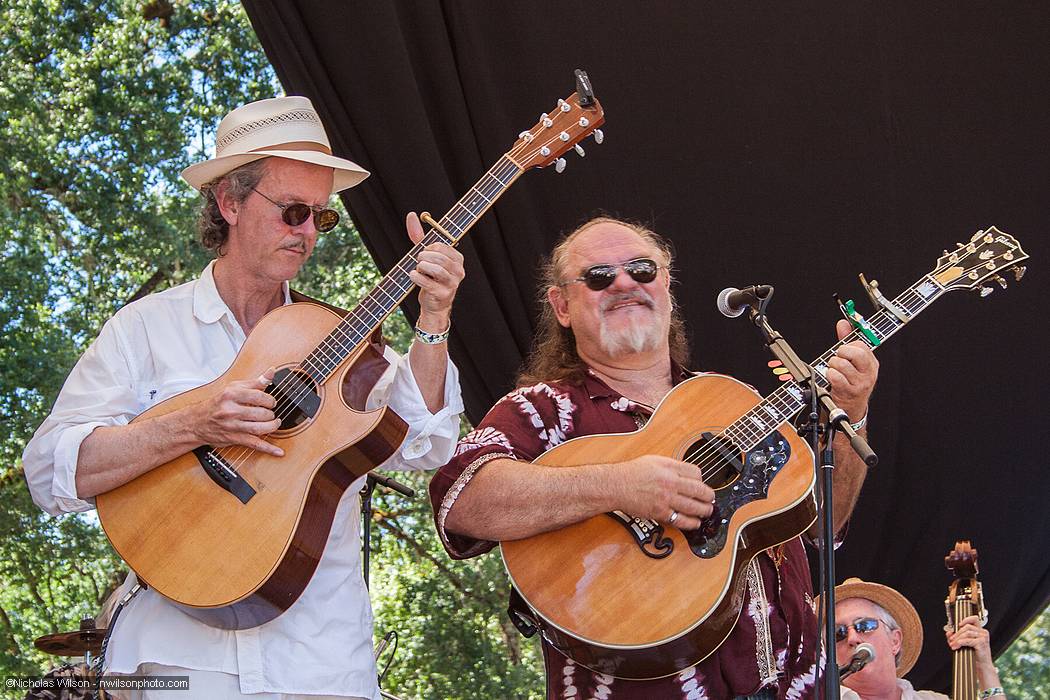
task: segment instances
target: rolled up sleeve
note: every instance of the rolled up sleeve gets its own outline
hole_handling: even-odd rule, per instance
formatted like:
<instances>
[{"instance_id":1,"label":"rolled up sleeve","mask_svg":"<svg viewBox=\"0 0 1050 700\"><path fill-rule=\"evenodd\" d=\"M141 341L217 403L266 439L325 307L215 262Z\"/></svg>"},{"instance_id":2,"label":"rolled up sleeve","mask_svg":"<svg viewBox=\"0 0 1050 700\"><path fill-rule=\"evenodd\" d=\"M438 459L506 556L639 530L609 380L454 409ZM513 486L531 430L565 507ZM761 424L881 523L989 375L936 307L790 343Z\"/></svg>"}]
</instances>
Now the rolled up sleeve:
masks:
<instances>
[{"instance_id":1,"label":"rolled up sleeve","mask_svg":"<svg viewBox=\"0 0 1050 700\"><path fill-rule=\"evenodd\" d=\"M446 369L443 407L434 414L428 409L413 375L409 355L400 356L388 346L384 348L384 358L391 364L377 382L368 398L367 408L372 409L385 405L397 413L408 425L408 433L400 449L378 468L394 470L432 470L444 465L451 458L459 436L460 418L463 409L458 370L450 358Z\"/></svg>"},{"instance_id":2,"label":"rolled up sleeve","mask_svg":"<svg viewBox=\"0 0 1050 700\"><path fill-rule=\"evenodd\" d=\"M25 448L22 459L24 472L34 502L45 511L53 515L94 509L94 500L77 498L76 473L81 444L97 427L127 424L141 409L134 391L126 347L112 319L104 327L99 336L72 370L59 394L51 413L38 429Z\"/></svg>"}]
</instances>

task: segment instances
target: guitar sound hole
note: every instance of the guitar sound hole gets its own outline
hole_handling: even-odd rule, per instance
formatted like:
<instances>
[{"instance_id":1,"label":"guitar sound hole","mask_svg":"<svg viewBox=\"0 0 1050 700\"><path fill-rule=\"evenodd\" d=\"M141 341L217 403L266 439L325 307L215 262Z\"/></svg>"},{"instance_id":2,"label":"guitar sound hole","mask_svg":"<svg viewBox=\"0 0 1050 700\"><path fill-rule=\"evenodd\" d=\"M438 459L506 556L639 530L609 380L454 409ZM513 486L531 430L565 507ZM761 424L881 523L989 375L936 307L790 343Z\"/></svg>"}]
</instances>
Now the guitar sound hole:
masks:
<instances>
[{"instance_id":1,"label":"guitar sound hole","mask_svg":"<svg viewBox=\"0 0 1050 700\"><path fill-rule=\"evenodd\" d=\"M738 479L743 469L741 450L726 437L704 432L701 440L692 444L685 453L687 461L697 464L701 471L703 481L714 489L722 488L731 484Z\"/></svg>"},{"instance_id":2,"label":"guitar sound hole","mask_svg":"<svg viewBox=\"0 0 1050 700\"><path fill-rule=\"evenodd\" d=\"M301 370L285 368L277 371L271 384L265 391L275 398L277 403L273 413L282 421L278 430L289 430L312 418L317 413L320 403L320 397L317 390L317 385L309 375Z\"/></svg>"}]
</instances>

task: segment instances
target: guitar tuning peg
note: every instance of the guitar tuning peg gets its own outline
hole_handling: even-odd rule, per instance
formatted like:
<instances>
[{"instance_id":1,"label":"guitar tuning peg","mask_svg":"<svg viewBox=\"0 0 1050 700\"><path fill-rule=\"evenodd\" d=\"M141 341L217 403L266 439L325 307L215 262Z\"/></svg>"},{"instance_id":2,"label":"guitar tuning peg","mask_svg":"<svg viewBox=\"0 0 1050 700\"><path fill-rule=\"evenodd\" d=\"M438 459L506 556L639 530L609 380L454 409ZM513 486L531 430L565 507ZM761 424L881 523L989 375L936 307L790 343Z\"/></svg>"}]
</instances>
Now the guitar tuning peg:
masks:
<instances>
[{"instance_id":1,"label":"guitar tuning peg","mask_svg":"<svg viewBox=\"0 0 1050 700\"><path fill-rule=\"evenodd\" d=\"M565 170L567 163L564 158L557 158L555 162L555 169L557 173L561 173Z\"/></svg>"},{"instance_id":2,"label":"guitar tuning peg","mask_svg":"<svg viewBox=\"0 0 1050 700\"><path fill-rule=\"evenodd\" d=\"M971 237L971 242L977 242L984 234L984 230L977 230L975 234Z\"/></svg>"},{"instance_id":3,"label":"guitar tuning peg","mask_svg":"<svg viewBox=\"0 0 1050 700\"><path fill-rule=\"evenodd\" d=\"M574 148L574 149L579 156L584 158L586 154L584 150L581 145L575 143Z\"/></svg>"},{"instance_id":4,"label":"guitar tuning peg","mask_svg":"<svg viewBox=\"0 0 1050 700\"><path fill-rule=\"evenodd\" d=\"M1007 283L1005 279L999 275L995 275L992 279L999 284L1002 289L1007 289Z\"/></svg>"},{"instance_id":5,"label":"guitar tuning peg","mask_svg":"<svg viewBox=\"0 0 1050 700\"><path fill-rule=\"evenodd\" d=\"M947 256L948 254L949 256L949 251L946 249L943 250L943 255Z\"/></svg>"},{"instance_id":6,"label":"guitar tuning peg","mask_svg":"<svg viewBox=\"0 0 1050 700\"><path fill-rule=\"evenodd\" d=\"M960 242L956 242L956 246L959 248L964 247L965 245L965 244Z\"/></svg>"},{"instance_id":7,"label":"guitar tuning peg","mask_svg":"<svg viewBox=\"0 0 1050 700\"><path fill-rule=\"evenodd\" d=\"M1016 281L1020 281L1024 275L1026 271L1026 266L1014 266L1012 269L1014 273Z\"/></svg>"},{"instance_id":8,"label":"guitar tuning peg","mask_svg":"<svg viewBox=\"0 0 1050 700\"><path fill-rule=\"evenodd\" d=\"M604 132L600 129L596 129L593 134L595 143L600 145L604 140Z\"/></svg>"},{"instance_id":9,"label":"guitar tuning peg","mask_svg":"<svg viewBox=\"0 0 1050 700\"><path fill-rule=\"evenodd\" d=\"M979 289L980 297L983 298L989 296L994 290L994 288L987 286L981 286Z\"/></svg>"}]
</instances>

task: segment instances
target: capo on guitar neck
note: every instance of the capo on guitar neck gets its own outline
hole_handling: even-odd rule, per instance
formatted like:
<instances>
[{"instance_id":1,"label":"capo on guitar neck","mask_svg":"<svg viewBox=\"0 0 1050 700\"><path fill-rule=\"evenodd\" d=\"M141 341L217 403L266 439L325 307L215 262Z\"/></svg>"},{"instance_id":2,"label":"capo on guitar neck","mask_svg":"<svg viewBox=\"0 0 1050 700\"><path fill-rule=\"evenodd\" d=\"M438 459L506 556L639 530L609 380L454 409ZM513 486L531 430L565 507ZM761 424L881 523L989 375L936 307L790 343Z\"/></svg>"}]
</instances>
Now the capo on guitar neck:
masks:
<instances>
[{"instance_id":1,"label":"capo on guitar neck","mask_svg":"<svg viewBox=\"0 0 1050 700\"><path fill-rule=\"evenodd\" d=\"M884 296L878 288L878 282L874 279L869 282L861 272L858 276L861 283L876 310L884 310L896 317L902 324L908 322L910 318L907 313Z\"/></svg>"},{"instance_id":2,"label":"capo on guitar neck","mask_svg":"<svg viewBox=\"0 0 1050 700\"><path fill-rule=\"evenodd\" d=\"M861 314L855 310L855 303L853 300L843 301L840 296L836 293L835 298L841 311L846 319L851 323L858 332L862 334L869 343L874 347L880 345L881 341Z\"/></svg>"}]
</instances>

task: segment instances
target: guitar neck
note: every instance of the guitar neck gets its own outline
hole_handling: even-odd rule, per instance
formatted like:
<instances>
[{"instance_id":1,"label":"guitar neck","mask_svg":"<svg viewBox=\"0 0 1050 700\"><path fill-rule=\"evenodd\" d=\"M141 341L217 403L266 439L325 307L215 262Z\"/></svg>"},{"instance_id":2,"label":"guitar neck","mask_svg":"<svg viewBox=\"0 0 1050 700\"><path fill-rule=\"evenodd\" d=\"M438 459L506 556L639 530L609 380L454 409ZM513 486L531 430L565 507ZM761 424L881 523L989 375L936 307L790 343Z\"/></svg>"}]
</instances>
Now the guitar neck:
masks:
<instances>
[{"instance_id":1,"label":"guitar neck","mask_svg":"<svg viewBox=\"0 0 1050 700\"><path fill-rule=\"evenodd\" d=\"M475 223L524 171L506 153L444 216L438 223L448 236L434 228L400 260L383 278L380 282L298 366L319 384L325 382L362 342L373 333L415 287L409 275L416 267L419 253L427 246L434 243L445 243L455 247Z\"/></svg>"},{"instance_id":2,"label":"guitar neck","mask_svg":"<svg viewBox=\"0 0 1050 700\"><path fill-rule=\"evenodd\" d=\"M874 344L863 334L854 330L811 363L816 382L824 388L830 388L826 375L829 360L842 345L858 340L866 343L873 350L926 308L947 290L930 275L926 275L891 302L905 316L904 321L888 310L881 310L867 320L872 332L879 342ZM796 380L785 383L765 399L724 430L724 434L744 451L751 450L782 423L794 417L805 405L803 388Z\"/></svg>"}]
</instances>

